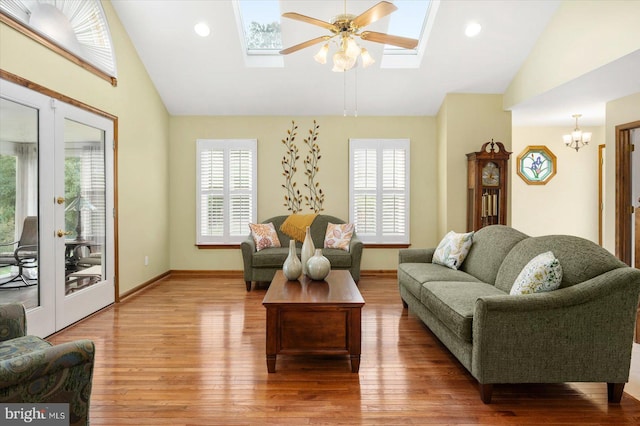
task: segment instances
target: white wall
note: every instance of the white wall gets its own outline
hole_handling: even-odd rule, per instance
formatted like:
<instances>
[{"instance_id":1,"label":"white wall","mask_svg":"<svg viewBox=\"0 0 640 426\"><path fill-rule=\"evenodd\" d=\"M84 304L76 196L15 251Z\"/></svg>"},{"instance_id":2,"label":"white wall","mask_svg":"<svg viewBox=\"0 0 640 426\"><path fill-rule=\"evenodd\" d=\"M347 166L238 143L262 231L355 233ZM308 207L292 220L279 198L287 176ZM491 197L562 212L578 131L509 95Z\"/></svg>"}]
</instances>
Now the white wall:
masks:
<instances>
[{"instance_id":1,"label":"white wall","mask_svg":"<svg viewBox=\"0 0 640 426\"><path fill-rule=\"evenodd\" d=\"M565 127L513 127L512 146L513 151L511 163L512 191L512 213L511 226L531 236L551 234L567 234L579 236L598 243L598 145L604 143L604 127L581 128L593 133L591 143L577 152L565 146L562 140L562 135L568 133L572 128L570 124ZM545 145L557 158L557 174L544 185L528 185L517 173L517 158L528 145Z\"/></svg>"}]
</instances>

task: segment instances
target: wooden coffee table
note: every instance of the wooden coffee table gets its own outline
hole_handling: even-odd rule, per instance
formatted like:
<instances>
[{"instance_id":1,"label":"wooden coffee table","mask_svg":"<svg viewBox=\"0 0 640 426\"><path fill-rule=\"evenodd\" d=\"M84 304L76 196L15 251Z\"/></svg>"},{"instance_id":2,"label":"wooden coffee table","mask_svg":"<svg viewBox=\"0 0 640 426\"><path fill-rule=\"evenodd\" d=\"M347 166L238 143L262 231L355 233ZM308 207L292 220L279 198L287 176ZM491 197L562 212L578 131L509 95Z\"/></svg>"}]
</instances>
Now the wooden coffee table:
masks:
<instances>
[{"instance_id":1,"label":"wooden coffee table","mask_svg":"<svg viewBox=\"0 0 640 426\"><path fill-rule=\"evenodd\" d=\"M277 354L298 355L342 354L350 356L352 373L357 373L359 369L361 350L361 308L365 303L348 270L332 270L324 281L313 281L302 275L298 281L288 281L280 270L275 275L263 300L267 313L266 338L266 360L269 373L275 373Z\"/></svg>"}]
</instances>

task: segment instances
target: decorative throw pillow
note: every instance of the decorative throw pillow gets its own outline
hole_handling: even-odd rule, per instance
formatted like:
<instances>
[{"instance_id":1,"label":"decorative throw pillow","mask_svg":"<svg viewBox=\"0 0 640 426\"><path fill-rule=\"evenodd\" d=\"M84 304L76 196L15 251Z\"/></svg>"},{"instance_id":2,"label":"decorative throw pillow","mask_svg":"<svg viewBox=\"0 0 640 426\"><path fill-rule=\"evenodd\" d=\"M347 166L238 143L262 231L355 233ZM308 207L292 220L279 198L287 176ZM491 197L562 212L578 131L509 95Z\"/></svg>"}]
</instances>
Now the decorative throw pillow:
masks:
<instances>
[{"instance_id":1,"label":"decorative throw pillow","mask_svg":"<svg viewBox=\"0 0 640 426\"><path fill-rule=\"evenodd\" d=\"M433 256L432 263L446 266L452 269L459 269L470 249L473 241L473 232L465 233L456 233L453 231L449 231L439 244L436 249Z\"/></svg>"},{"instance_id":2,"label":"decorative throw pillow","mask_svg":"<svg viewBox=\"0 0 640 426\"><path fill-rule=\"evenodd\" d=\"M265 224L249 224L251 231L256 247L256 252L266 248L271 247L282 247L279 240L273 223L267 223Z\"/></svg>"},{"instance_id":3,"label":"decorative throw pillow","mask_svg":"<svg viewBox=\"0 0 640 426\"><path fill-rule=\"evenodd\" d=\"M550 250L533 258L522 270L516 279L509 294L513 295L528 294L552 291L558 288L561 284L563 272L560 264L558 260Z\"/></svg>"},{"instance_id":4,"label":"decorative throw pillow","mask_svg":"<svg viewBox=\"0 0 640 426\"><path fill-rule=\"evenodd\" d=\"M324 248L334 248L349 251L350 241L353 234L354 227L353 223L339 224L328 223L324 244Z\"/></svg>"}]
</instances>

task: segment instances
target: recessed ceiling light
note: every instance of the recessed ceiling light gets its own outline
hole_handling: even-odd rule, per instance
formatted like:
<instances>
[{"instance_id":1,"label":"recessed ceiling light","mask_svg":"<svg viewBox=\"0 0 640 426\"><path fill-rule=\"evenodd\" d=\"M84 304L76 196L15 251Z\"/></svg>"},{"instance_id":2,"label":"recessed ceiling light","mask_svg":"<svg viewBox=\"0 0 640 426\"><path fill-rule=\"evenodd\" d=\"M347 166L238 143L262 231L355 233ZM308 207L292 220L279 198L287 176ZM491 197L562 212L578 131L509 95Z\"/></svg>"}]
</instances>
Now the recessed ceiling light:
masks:
<instances>
[{"instance_id":1,"label":"recessed ceiling light","mask_svg":"<svg viewBox=\"0 0 640 426\"><path fill-rule=\"evenodd\" d=\"M465 30L465 35L468 37L474 37L478 35L481 31L482 28L480 24L476 22L473 22L468 24Z\"/></svg>"},{"instance_id":2,"label":"recessed ceiling light","mask_svg":"<svg viewBox=\"0 0 640 426\"><path fill-rule=\"evenodd\" d=\"M209 26L205 23L203 22L199 22L201 23L197 23L194 27L194 30L198 35L202 37L206 37L210 34L210 30Z\"/></svg>"}]
</instances>

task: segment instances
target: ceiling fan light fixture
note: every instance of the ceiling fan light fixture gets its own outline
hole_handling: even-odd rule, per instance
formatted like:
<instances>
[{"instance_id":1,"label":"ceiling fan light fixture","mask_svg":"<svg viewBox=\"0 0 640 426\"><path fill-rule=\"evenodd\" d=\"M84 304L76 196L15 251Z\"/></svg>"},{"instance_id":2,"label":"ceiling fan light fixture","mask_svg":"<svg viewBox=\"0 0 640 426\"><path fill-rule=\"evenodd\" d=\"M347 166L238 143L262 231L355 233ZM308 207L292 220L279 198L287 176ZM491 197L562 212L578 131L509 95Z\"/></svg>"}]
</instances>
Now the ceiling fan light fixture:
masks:
<instances>
[{"instance_id":1,"label":"ceiling fan light fixture","mask_svg":"<svg viewBox=\"0 0 640 426\"><path fill-rule=\"evenodd\" d=\"M328 43L324 44L314 57L315 61L321 64L326 64L327 60L327 56L329 48L329 47Z\"/></svg>"},{"instance_id":2,"label":"ceiling fan light fixture","mask_svg":"<svg viewBox=\"0 0 640 426\"><path fill-rule=\"evenodd\" d=\"M349 58L356 59L360 53L360 48L356 42L352 37L346 37L346 48L344 48L344 50L346 54Z\"/></svg>"},{"instance_id":3,"label":"ceiling fan light fixture","mask_svg":"<svg viewBox=\"0 0 640 426\"><path fill-rule=\"evenodd\" d=\"M375 61L366 48L362 48L361 51L362 64L363 68L365 68L375 63Z\"/></svg>"},{"instance_id":4,"label":"ceiling fan light fixture","mask_svg":"<svg viewBox=\"0 0 640 426\"><path fill-rule=\"evenodd\" d=\"M354 66L356 62L356 58L352 58L348 56L344 50L340 50L333 55L333 60L334 66L332 71L339 72L346 71L350 69Z\"/></svg>"}]
</instances>

